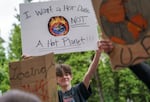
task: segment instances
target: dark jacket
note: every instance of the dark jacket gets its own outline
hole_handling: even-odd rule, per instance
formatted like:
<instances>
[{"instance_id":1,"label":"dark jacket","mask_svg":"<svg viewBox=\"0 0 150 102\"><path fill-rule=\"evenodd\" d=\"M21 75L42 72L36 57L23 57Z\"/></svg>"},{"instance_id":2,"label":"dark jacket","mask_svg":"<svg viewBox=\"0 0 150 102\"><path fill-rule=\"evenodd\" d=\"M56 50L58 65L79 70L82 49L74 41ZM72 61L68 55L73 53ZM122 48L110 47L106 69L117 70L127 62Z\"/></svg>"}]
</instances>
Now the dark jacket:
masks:
<instances>
[{"instance_id":1,"label":"dark jacket","mask_svg":"<svg viewBox=\"0 0 150 102\"><path fill-rule=\"evenodd\" d=\"M136 76L144 83L145 83L145 84L150 90L150 66L147 64L143 62L135 65L133 65L129 67L133 73L135 73Z\"/></svg>"}]
</instances>

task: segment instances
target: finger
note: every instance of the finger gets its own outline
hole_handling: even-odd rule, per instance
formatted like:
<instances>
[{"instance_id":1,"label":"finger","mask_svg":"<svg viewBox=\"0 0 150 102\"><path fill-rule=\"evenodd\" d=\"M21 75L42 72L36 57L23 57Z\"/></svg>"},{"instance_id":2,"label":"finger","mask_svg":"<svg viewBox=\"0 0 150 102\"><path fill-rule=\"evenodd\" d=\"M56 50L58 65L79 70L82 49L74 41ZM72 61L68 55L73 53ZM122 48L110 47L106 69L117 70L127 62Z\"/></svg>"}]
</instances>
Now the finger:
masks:
<instances>
[{"instance_id":1,"label":"finger","mask_svg":"<svg viewBox=\"0 0 150 102\"><path fill-rule=\"evenodd\" d=\"M104 46L112 46L113 45L111 41L109 40L101 40L99 43Z\"/></svg>"},{"instance_id":2,"label":"finger","mask_svg":"<svg viewBox=\"0 0 150 102\"><path fill-rule=\"evenodd\" d=\"M33 56L24 55L23 54L21 58L23 59L27 59L32 57Z\"/></svg>"}]
</instances>

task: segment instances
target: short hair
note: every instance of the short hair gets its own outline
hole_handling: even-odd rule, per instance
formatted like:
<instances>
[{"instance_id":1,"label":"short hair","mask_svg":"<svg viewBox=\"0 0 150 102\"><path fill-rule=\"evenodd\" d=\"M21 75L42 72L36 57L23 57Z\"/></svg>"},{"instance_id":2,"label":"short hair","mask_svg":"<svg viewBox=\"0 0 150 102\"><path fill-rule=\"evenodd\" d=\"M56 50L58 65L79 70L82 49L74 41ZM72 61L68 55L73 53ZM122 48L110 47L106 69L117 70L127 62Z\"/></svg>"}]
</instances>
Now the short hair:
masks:
<instances>
[{"instance_id":1,"label":"short hair","mask_svg":"<svg viewBox=\"0 0 150 102\"><path fill-rule=\"evenodd\" d=\"M28 92L25 92L17 89L13 89L9 91L8 91L1 96L0 98L0 102L41 102L41 100L35 95Z\"/></svg>"},{"instance_id":2,"label":"short hair","mask_svg":"<svg viewBox=\"0 0 150 102\"><path fill-rule=\"evenodd\" d=\"M72 75L71 67L69 65L65 64L57 64L56 67L56 76L62 77L63 75L67 73L71 75Z\"/></svg>"}]
</instances>

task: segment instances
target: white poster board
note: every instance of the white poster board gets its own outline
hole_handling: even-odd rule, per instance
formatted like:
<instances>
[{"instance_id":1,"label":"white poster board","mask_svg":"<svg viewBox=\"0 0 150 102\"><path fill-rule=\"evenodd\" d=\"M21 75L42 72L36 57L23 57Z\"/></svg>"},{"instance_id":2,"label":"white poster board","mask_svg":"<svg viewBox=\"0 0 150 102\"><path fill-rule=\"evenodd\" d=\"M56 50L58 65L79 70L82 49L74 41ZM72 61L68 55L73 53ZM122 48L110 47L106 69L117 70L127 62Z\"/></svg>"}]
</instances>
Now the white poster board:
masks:
<instances>
[{"instance_id":1,"label":"white poster board","mask_svg":"<svg viewBox=\"0 0 150 102\"><path fill-rule=\"evenodd\" d=\"M20 4L20 12L21 26L22 48L23 54L32 55L32 56L43 55L48 53L53 52L56 54L72 52L78 52L82 51L95 50L97 49L98 33L97 29L98 25L92 3L92 0L57 0L59 1L54 1L42 2L34 3Z\"/></svg>"}]
</instances>

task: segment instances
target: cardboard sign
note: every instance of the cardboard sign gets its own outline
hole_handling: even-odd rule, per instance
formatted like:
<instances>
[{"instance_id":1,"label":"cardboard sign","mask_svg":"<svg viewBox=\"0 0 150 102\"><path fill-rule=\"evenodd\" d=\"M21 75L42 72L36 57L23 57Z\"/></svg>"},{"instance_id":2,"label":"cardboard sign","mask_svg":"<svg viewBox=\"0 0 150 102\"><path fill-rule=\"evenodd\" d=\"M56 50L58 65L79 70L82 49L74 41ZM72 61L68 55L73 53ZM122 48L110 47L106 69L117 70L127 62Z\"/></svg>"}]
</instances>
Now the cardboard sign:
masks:
<instances>
[{"instance_id":1,"label":"cardboard sign","mask_svg":"<svg viewBox=\"0 0 150 102\"><path fill-rule=\"evenodd\" d=\"M21 4L20 7L20 11L22 42L22 48L23 54L34 56L46 54L52 52L56 54L63 53L76 52L92 50L97 50L98 32L97 30L98 24L91 0L79 0L58 0L56 1L52 1L35 3Z\"/></svg>"},{"instance_id":2,"label":"cardboard sign","mask_svg":"<svg viewBox=\"0 0 150 102\"><path fill-rule=\"evenodd\" d=\"M52 54L49 54L41 56L31 58L24 60L16 62L12 62L9 64L10 80L10 84L12 89L20 89L25 91L30 92L36 95L44 102L58 102L57 90L56 77L56 72L55 68L54 55Z\"/></svg>"},{"instance_id":3,"label":"cardboard sign","mask_svg":"<svg viewBox=\"0 0 150 102\"><path fill-rule=\"evenodd\" d=\"M114 51L110 54L110 58L112 65L112 67L114 70L130 66L141 62L149 58L150 58L150 12L149 14L150 9L149 5L150 1L148 0L141 0L143 1L137 0L121 0L123 1L116 0L114 3L114 0L93 0L94 9L95 9L98 21L102 31L102 35L104 39L109 39L114 43L115 47ZM117 2L120 7L119 9L112 9L116 7L118 7L114 4Z\"/></svg>"}]
</instances>

